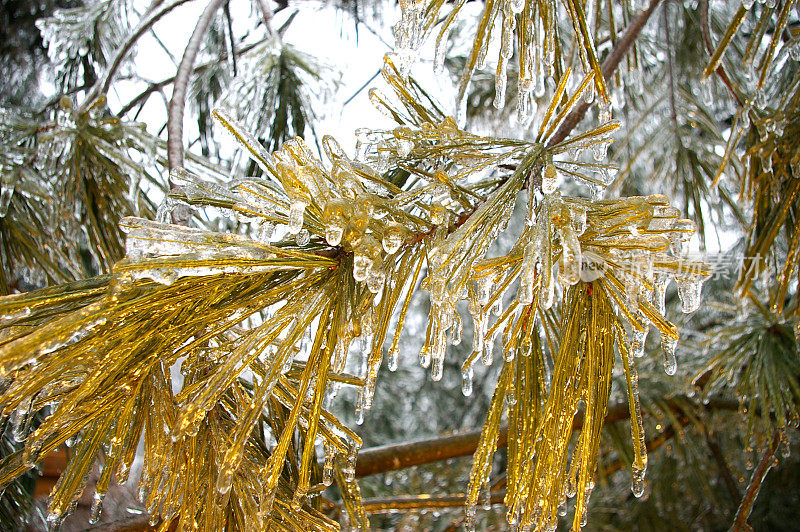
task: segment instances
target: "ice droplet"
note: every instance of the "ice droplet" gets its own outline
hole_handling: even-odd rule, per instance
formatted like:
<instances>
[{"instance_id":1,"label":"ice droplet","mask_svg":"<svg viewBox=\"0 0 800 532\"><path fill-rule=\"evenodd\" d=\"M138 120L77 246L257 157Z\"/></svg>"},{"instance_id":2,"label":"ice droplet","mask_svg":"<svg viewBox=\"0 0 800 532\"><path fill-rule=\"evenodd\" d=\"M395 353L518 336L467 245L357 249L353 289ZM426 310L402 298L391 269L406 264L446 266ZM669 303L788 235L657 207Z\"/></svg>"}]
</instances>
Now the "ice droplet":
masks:
<instances>
[{"instance_id":1,"label":"ice droplet","mask_svg":"<svg viewBox=\"0 0 800 532\"><path fill-rule=\"evenodd\" d=\"M644 493L645 486L644 479L644 471L639 470L635 469L632 473L632 477L631 490L633 494L636 498L641 498Z\"/></svg>"},{"instance_id":2,"label":"ice droplet","mask_svg":"<svg viewBox=\"0 0 800 532\"><path fill-rule=\"evenodd\" d=\"M677 363L675 354L678 340L677 338L666 337L662 338L663 362L664 368L667 375L675 375L677 368Z\"/></svg>"},{"instance_id":3,"label":"ice droplet","mask_svg":"<svg viewBox=\"0 0 800 532\"><path fill-rule=\"evenodd\" d=\"M473 389L473 369L471 365L467 368L462 370L462 388L461 386L462 394L466 397L471 396Z\"/></svg>"},{"instance_id":4,"label":"ice droplet","mask_svg":"<svg viewBox=\"0 0 800 532\"><path fill-rule=\"evenodd\" d=\"M362 251L357 251L354 256L353 265L353 277L358 282L362 282L366 280L373 262L371 258Z\"/></svg>"},{"instance_id":5,"label":"ice droplet","mask_svg":"<svg viewBox=\"0 0 800 532\"><path fill-rule=\"evenodd\" d=\"M345 225L341 224L330 223L326 225L325 231L325 235L326 241L330 246L337 246L340 244L343 234Z\"/></svg>"},{"instance_id":6,"label":"ice droplet","mask_svg":"<svg viewBox=\"0 0 800 532\"><path fill-rule=\"evenodd\" d=\"M402 225L396 223L392 223L387 226L383 236L382 243L384 251L388 254L393 254L398 251L403 241L405 231Z\"/></svg>"}]
</instances>

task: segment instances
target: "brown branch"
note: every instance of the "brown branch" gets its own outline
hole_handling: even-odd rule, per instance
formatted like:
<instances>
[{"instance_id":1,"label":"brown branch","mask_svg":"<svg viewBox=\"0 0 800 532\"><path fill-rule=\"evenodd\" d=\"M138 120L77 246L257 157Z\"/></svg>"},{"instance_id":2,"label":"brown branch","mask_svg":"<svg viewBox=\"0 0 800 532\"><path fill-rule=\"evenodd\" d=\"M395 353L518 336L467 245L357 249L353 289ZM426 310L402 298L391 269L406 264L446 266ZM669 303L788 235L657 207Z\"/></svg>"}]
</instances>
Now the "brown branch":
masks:
<instances>
[{"instance_id":1,"label":"brown branch","mask_svg":"<svg viewBox=\"0 0 800 532\"><path fill-rule=\"evenodd\" d=\"M153 12L144 19L118 49L114 57L102 78L99 79L90 90L85 99L82 108L88 107L99 95L107 92L115 74L137 40L146 32L161 18L179 6L190 0L175 0L175 1Z\"/></svg>"},{"instance_id":2,"label":"brown branch","mask_svg":"<svg viewBox=\"0 0 800 532\"><path fill-rule=\"evenodd\" d=\"M356 465L356 477L362 477L402 469L409 467L473 454L477 447L482 430L473 430L462 433L400 444L393 444L365 449L359 453ZM629 403L623 402L609 407L604 422L611 423L630 418ZM736 401L717 399L703 405L696 406L710 410L737 410L739 405ZM666 400L665 403L670 410L679 411L687 404L695 404L684 395ZM499 431L497 447L502 448L507 444L507 426L503 425ZM573 430L581 430L583 423L583 416L580 412L573 420Z\"/></svg>"},{"instance_id":3,"label":"brown branch","mask_svg":"<svg viewBox=\"0 0 800 532\"><path fill-rule=\"evenodd\" d=\"M183 165L184 156L183 141L183 121L187 89L194 62L203 40L217 10L221 7L225 0L211 0L201 15L187 45L175 76L172 97L170 101L167 126L168 136L167 144L168 164L170 171Z\"/></svg>"},{"instance_id":4,"label":"brown branch","mask_svg":"<svg viewBox=\"0 0 800 532\"><path fill-rule=\"evenodd\" d=\"M757 467L754 471L747 489L738 508L734 521L729 530L735 532L748 530L752 530L747 521L762 484L767 474L775 462L774 456L781 441L780 432L776 431L770 445L766 450Z\"/></svg>"},{"instance_id":5,"label":"brown branch","mask_svg":"<svg viewBox=\"0 0 800 532\"><path fill-rule=\"evenodd\" d=\"M601 65L601 70L605 79L609 81L625 55L638 37L641 31L661 0L650 0L649 6L633 18L622 36ZM548 144L550 146L557 144L565 139L576 125L582 120L590 106L583 100L566 118Z\"/></svg>"}]
</instances>

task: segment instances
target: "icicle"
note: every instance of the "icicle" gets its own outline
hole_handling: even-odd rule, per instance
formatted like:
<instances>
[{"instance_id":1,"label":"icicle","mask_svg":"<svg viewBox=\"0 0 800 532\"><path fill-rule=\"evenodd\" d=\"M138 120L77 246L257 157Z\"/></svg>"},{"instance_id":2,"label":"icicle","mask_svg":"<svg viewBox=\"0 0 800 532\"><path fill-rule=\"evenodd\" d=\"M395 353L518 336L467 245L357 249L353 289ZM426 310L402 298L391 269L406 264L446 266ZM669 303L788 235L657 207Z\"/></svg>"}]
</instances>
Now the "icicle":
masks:
<instances>
[{"instance_id":1,"label":"icicle","mask_svg":"<svg viewBox=\"0 0 800 532\"><path fill-rule=\"evenodd\" d=\"M353 276L356 282L362 282L366 280L373 263L372 259L366 254L364 250L360 248L360 249L356 251L353 261Z\"/></svg>"},{"instance_id":2,"label":"icicle","mask_svg":"<svg viewBox=\"0 0 800 532\"><path fill-rule=\"evenodd\" d=\"M398 361L399 355L398 350L394 345L389 351L387 359L387 367L389 371L393 372L397 370L398 366Z\"/></svg>"},{"instance_id":3,"label":"icicle","mask_svg":"<svg viewBox=\"0 0 800 532\"><path fill-rule=\"evenodd\" d=\"M90 509L90 513L88 521L89 525L94 525L99 521L102 510L102 504L106 493L97 491L93 496L92 504Z\"/></svg>"},{"instance_id":4,"label":"icicle","mask_svg":"<svg viewBox=\"0 0 800 532\"><path fill-rule=\"evenodd\" d=\"M434 64L434 71L437 75L443 72L451 26L449 24L441 34L437 37L435 49Z\"/></svg>"},{"instance_id":5,"label":"icicle","mask_svg":"<svg viewBox=\"0 0 800 532\"><path fill-rule=\"evenodd\" d=\"M431 357L428 346L423 346L420 352L419 357L419 362L421 367L427 369L430 365L431 361Z\"/></svg>"},{"instance_id":6,"label":"icicle","mask_svg":"<svg viewBox=\"0 0 800 532\"><path fill-rule=\"evenodd\" d=\"M481 359L484 366L491 366L493 362L494 340L494 336L490 336L484 339L482 354Z\"/></svg>"},{"instance_id":7,"label":"icicle","mask_svg":"<svg viewBox=\"0 0 800 532\"><path fill-rule=\"evenodd\" d=\"M436 357L432 357L432 362L431 377L432 381L437 382L441 380L443 373L443 358Z\"/></svg>"},{"instance_id":8,"label":"icicle","mask_svg":"<svg viewBox=\"0 0 800 532\"><path fill-rule=\"evenodd\" d=\"M483 486L483 497L482 495L483 503L483 510L487 511L491 510L491 497L490 484L487 479Z\"/></svg>"},{"instance_id":9,"label":"icicle","mask_svg":"<svg viewBox=\"0 0 800 532\"><path fill-rule=\"evenodd\" d=\"M322 481L323 485L328 486L332 485L333 481L334 468L335 450L334 446L326 442L324 446L325 458L323 469Z\"/></svg>"},{"instance_id":10,"label":"icicle","mask_svg":"<svg viewBox=\"0 0 800 532\"><path fill-rule=\"evenodd\" d=\"M632 469L632 475L631 490L633 495L637 498L641 498L644 493L645 487L644 479L645 471L637 469Z\"/></svg>"},{"instance_id":11,"label":"icicle","mask_svg":"<svg viewBox=\"0 0 800 532\"><path fill-rule=\"evenodd\" d=\"M655 281L654 293L655 307L662 316L666 313L665 299L666 289L671 279L667 274L658 274Z\"/></svg>"},{"instance_id":12,"label":"icicle","mask_svg":"<svg viewBox=\"0 0 800 532\"><path fill-rule=\"evenodd\" d=\"M700 306L701 300L702 280L695 277L688 277L683 279L676 279L678 290L678 294L682 304L682 309L683 313L692 313L698 310Z\"/></svg>"},{"instance_id":13,"label":"icicle","mask_svg":"<svg viewBox=\"0 0 800 532\"><path fill-rule=\"evenodd\" d=\"M463 322L460 315L456 311L454 314L454 323L451 329L451 335L450 344L454 346L460 345L462 338L463 326Z\"/></svg>"},{"instance_id":14,"label":"icicle","mask_svg":"<svg viewBox=\"0 0 800 532\"><path fill-rule=\"evenodd\" d=\"M382 265L377 260L372 263L367 280L367 286L371 293L376 294L381 291L385 282L386 276Z\"/></svg>"},{"instance_id":15,"label":"icicle","mask_svg":"<svg viewBox=\"0 0 800 532\"><path fill-rule=\"evenodd\" d=\"M576 236L581 236L585 232L587 225L587 209L581 205L575 205L570 206L570 221Z\"/></svg>"},{"instance_id":16,"label":"icicle","mask_svg":"<svg viewBox=\"0 0 800 532\"><path fill-rule=\"evenodd\" d=\"M529 305L533 302L534 296L534 275L532 270L525 268L520 278L520 282L517 295L517 301L522 305Z\"/></svg>"},{"instance_id":17,"label":"icicle","mask_svg":"<svg viewBox=\"0 0 800 532\"><path fill-rule=\"evenodd\" d=\"M216 487L217 492L221 495L227 494L230 490L232 486L234 473L235 473L235 468L234 464L237 463L240 453L231 453L230 457L227 453L221 467L217 478Z\"/></svg>"},{"instance_id":18,"label":"icicle","mask_svg":"<svg viewBox=\"0 0 800 532\"><path fill-rule=\"evenodd\" d=\"M501 56L500 60L495 78L495 96L493 102L493 106L497 109L502 109L505 105L507 85L507 77L506 68L507 59Z\"/></svg>"},{"instance_id":19,"label":"icicle","mask_svg":"<svg viewBox=\"0 0 800 532\"><path fill-rule=\"evenodd\" d=\"M258 224L257 235L257 240L263 243L270 243L273 236L275 227L273 223L267 221L262 223Z\"/></svg>"},{"instance_id":20,"label":"icicle","mask_svg":"<svg viewBox=\"0 0 800 532\"><path fill-rule=\"evenodd\" d=\"M352 442L346 459L346 464L342 469L342 473L343 473L347 482L352 482L355 478L355 464L359 447L356 442Z\"/></svg>"},{"instance_id":21,"label":"icicle","mask_svg":"<svg viewBox=\"0 0 800 532\"><path fill-rule=\"evenodd\" d=\"M364 423L365 419L365 409L363 403L363 389L359 391L356 407L356 424L360 426Z\"/></svg>"},{"instance_id":22,"label":"icicle","mask_svg":"<svg viewBox=\"0 0 800 532\"><path fill-rule=\"evenodd\" d=\"M462 384L461 388L463 396L468 397L472 395L473 389L473 369L471 364L470 366L462 370Z\"/></svg>"},{"instance_id":23,"label":"icicle","mask_svg":"<svg viewBox=\"0 0 800 532\"><path fill-rule=\"evenodd\" d=\"M382 240L382 244L384 251L388 254L393 254L398 251L403 241L405 233L405 228L401 225L393 222L388 224L384 232Z\"/></svg>"},{"instance_id":24,"label":"icicle","mask_svg":"<svg viewBox=\"0 0 800 532\"><path fill-rule=\"evenodd\" d=\"M640 330L634 327L633 326L632 335L630 343L632 352L635 358L641 358L644 354L646 342L646 338L649 331L649 326L645 324L644 330Z\"/></svg>"},{"instance_id":25,"label":"icicle","mask_svg":"<svg viewBox=\"0 0 800 532\"><path fill-rule=\"evenodd\" d=\"M565 225L559 229L563 251L560 263L560 272L559 279L563 286L571 286L577 284L581 278L581 272L582 256L580 244L571 226Z\"/></svg>"},{"instance_id":26,"label":"icicle","mask_svg":"<svg viewBox=\"0 0 800 532\"><path fill-rule=\"evenodd\" d=\"M664 368L667 375L675 375L677 368L676 355L675 355L678 339L669 337L662 336L662 347L664 359L663 360Z\"/></svg>"},{"instance_id":27,"label":"icicle","mask_svg":"<svg viewBox=\"0 0 800 532\"><path fill-rule=\"evenodd\" d=\"M294 235L298 234L302 229L304 217L304 212L307 205L306 203L300 200L295 200L291 203L288 221L288 232Z\"/></svg>"}]
</instances>

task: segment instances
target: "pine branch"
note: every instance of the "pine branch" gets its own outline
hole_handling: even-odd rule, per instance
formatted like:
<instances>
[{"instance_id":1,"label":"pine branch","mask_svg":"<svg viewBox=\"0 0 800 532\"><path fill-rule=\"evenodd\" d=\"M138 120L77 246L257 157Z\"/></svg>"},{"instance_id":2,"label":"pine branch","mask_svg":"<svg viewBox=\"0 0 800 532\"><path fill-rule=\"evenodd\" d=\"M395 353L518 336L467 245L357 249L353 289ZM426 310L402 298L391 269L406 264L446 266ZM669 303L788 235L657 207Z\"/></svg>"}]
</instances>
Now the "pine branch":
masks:
<instances>
[{"instance_id":1,"label":"pine branch","mask_svg":"<svg viewBox=\"0 0 800 532\"><path fill-rule=\"evenodd\" d=\"M359 452L356 468L356 477L362 477L463 456L471 455L477 448L482 430L474 430L457 434L406 443L388 445L365 449ZM609 407L603 423L612 423L630 418L629 406L626 401ZM738 401L716 399L701 407L709 411L724 410L737 410L739 405ZM684 396L677 396L663 402L672 411L680 411L687 402L692 404L692 400ZM504 424L499 431L497 448L503 448L507 443L508 428ZM580 430L583 425L583 416L580 412L573 420L573 430Z\"/></svg>"},{"instance_id":2,"label":"pine branch","mask_svg":"<svg viewBox=\"0 0 800 532\"><path fill-rule=\"evenodd\" d=\"M189 0L175 0L174 2L152 13L149 17L142 21L139 25L120 47L103 76L95 84L86 96L83 107L88 107L99 95L107 92L115 74L130 51L138 39L152 27L162 17Z\"/></svg>"},{"instance_id":3,"label":"pine branch","mask_svg":"<svg viewBox=\"0 0 800 532\"><path fill-rule=\"evenodd\" d=\"M186 47L175 77L172 99L170 101L167 126L168 134L167 148L169 169L172 170L182 166L184 157L183 140L183 118L184 114L187 88L195 60L203 40L217 10L221 7L225 0L211 0L200 17Z\"/></svg>"},{"instance_id":4,"label":"pine branch","mask_svg":"<svg viewBox=\"0 0 800 532\"><path fill-rule=\"evenodd\" d=\"M776 459L774 457L781 440L780 430L776 430L773 436L771 444L766 450L752 476L750 482L743 498L742 499L730 530L734 532L752 530L747 521L762 484L771 467L775 464Z\"/></svg>"}]
</instances>

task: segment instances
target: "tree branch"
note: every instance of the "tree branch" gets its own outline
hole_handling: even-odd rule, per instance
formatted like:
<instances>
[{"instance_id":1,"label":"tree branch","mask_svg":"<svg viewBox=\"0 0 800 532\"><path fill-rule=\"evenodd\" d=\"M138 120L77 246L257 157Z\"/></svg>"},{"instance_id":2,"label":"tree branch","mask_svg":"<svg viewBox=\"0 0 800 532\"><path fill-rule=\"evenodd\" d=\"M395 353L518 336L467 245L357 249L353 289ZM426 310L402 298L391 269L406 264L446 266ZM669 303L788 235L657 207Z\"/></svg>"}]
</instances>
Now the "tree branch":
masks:
<instances>
[{"instance_id":1,"label":"tree branch","mask_svg":"<svg viewBox=\"0 0 800 532\"><path fill-rule=\"evenodd\" d=\"M409 467L473 454L477 447L482 430L474 430L456 434L412 442L382 446L365 449L359 452L356 464L356 477L362 477L402 469ZM609 407L604 422L610 423L630 418L630 412L628 402L623 402ZM709 410L737 410L739 405L738 401L715 399L706 404L696 406ZM668 408L673 411L681 411L686 403L695 404L688 397L680 396L664 401ZM498 449L506 446L507 440L507 425L500 428L497 445ZM583 416L581 412L573 420L573 430L581 430L583 423Z\"/></svg>"},{"instance_id":2,"label":"tree branch","mask_svg":"<svg viewBox=\"0 0 800 532\"><path fill-rule=\"evenodd\" d=\"M123 106L121 110L116 115L121 117L126 114L137 105L141 103L149 97L153 93L159 91L166 86L174 83L176 76L172 76L156 82L150 83L145 89ZM240 55L244 54L267 41L270 37L266 37L241 48L235 51ZM199 65L193 69L192 74L196 74L218 63L218 60L214 60ZM223 54L220 59L227 59L227 52L223 50Z\"/></svg>"},{"instance_id":3,"label":"tree branch","mask_svg":"<svg viewBox=\"0 0 800 532\"><path fill-rule=\"evenodd\" d=\"M201 15L186 47L175 77L172 97L170 101L167 126L168 135L167 146L168 164L170 171L183 165L184 156L183 141L183 121L187 88L197 54L207 31L217 10L221 7L225 0L211 0Z\"/></svg>"},{"instance_id":4,"label":"tree branch","mask_svg":"<svg viewBox=\"0 0 800 532\"><path fill-rule=\"evenodd\" d=\"M601 66L601 70L605 79L609 81L625 55L638 37L641 31L661 0L650 0L649 7L634 17ZM564 140L583 118L590 106L583 100L566 118L548 144L552 146Z\"/></svg>"},{"instance_id":5,"label":"tree branch","mask_svg":"<svg viewBox=\"0 0 800 532\"><path fill-rule=\"evenodd\" d=\"M151 28L151 26L161 18L179 6L191 0L175 0L175 1L151 13L147 18L140 22L140 24L118 49L112 61L102 77L96 82L87 95L81 108L84 108L92 104L95 99L101 94L106 93L114 76L133 46L140 37Z\"/></svg>"},{"instance_id":6,"label":"tree branch","mask_svg":"<svg viewBox=\"0 0 800 532\"><path fill-rule=\"evenodd\" d=\"M771 443L762 457L757 467L754 471L747 489L738 508L733 524L731 526L730 531L736 532L748 530L752 530L747 521L762 484L767 474L775 462L774 456L781 441L780 432L776 430Z\"/></svg>"}]
</instances>

